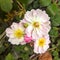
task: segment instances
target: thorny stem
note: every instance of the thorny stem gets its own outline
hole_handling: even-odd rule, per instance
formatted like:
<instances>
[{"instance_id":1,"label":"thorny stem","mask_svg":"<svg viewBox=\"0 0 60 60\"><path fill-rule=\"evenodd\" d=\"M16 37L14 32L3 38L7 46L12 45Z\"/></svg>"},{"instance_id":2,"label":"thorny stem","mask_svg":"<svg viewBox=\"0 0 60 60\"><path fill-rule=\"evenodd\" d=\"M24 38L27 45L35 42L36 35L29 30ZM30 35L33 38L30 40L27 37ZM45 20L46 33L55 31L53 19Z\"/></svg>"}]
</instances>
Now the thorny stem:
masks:
<instances>
[{"instance_id":1,"label":"thorny stem","mask_svg":"<svg viewBox=\"0 0 60 60\"><path fill-rule=\"evenodd\" d=\"M48 49L49 51L53 50L57 48L59 44L58 44L53 48Z\"/></svg>"},{"instance_id":2,"label":"thorny stem","mask_svg":"<svg viewBox=\"0 0 60 60\"><path fill-rule=\"evenodd\" d=\"M58 47L56 47L48 49L50 51L56 49Z\"/></svg>"},{"instance_id":3,"label":"thorny stem","mask_svg":"<svg viewBox=\"0 0 60 60\"><path fill-rule=\"evenodd\" d=\"M20 10L23 10L26 11L19 1L16 0L16 1L18 5ZM21 9L20 8L21 6Z\"/></svg>"},{"instance_id":4,"label":"thorny stem","mask_svg":"<svg viewBox=\"0 0 60 60\"><path fill-rule=\"evenodd\" d=\"M16 0L16 1L18 5L18 7L23 14L24 12L25 14L26 10L19 1Z\"/></svg>"},{"instance_id":5,"label":"thorny stem","mask_svg":"<svg viewBox=\"0 0 60 60\"><path fill-rule=\"evenodd\" d=\"M5 30L0 36L0 40L3 38L5 38Z\"/></svg>"},{"instance_id":6,"label":"thorny stem","mask_svg":"<svg viewBox=\"0 0 60 60\"><path fill-rule=\"evenodd\" d=\"M23 8L23 7L20 3L20 2L16 0L16 1L19 6L19 8L20 6L22 10Z\"/></svg>"}]
</instances>

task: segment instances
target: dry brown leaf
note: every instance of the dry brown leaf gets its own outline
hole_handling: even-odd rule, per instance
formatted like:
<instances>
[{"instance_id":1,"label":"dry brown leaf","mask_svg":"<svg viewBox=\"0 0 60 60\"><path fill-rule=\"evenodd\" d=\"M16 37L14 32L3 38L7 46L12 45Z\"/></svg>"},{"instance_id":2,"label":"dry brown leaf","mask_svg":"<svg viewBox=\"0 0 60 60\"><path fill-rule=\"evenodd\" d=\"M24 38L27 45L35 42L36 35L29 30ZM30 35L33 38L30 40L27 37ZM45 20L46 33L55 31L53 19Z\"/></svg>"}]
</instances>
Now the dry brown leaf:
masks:
<instances>
[{"instance_id":1,"label":"dry brown leaf","mask_svg":"<svg viewBox=\"0 0 60 60\"><path fill-rule=\"evenodd\" d=\"M41 55L40 54L38 60L52 60L52 56L51 56L50 52L47 51L47 52Z\"/></svg>"}]
</instances>

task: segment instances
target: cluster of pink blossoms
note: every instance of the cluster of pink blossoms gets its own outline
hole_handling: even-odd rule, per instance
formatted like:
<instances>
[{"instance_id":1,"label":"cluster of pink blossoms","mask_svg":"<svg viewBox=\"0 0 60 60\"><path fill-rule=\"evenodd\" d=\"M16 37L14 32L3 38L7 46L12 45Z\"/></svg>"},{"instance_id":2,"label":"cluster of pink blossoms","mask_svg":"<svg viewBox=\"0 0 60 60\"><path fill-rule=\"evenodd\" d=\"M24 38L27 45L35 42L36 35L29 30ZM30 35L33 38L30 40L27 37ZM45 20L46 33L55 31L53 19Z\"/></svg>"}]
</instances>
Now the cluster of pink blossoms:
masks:
<instances>
[{"instance_id":1,"label":"cluster of pink blossoms","mask_svg":"<svg viewBox=\"0 0 60 60\"><path fill-rule=\"evenodd\" d=\"M12 43L11 44L19 45L19 44L23 45L31 42L32 41L34 41L34 52L38 54L38 53L42 54L40 53L45 53L49 47L50 41L49 32L51 28L50 21L49 22L50 18L46 12L39 9L34 10L33 8L31 11L27 11L24 16L23 20L22 20L18 23L13 22L11 26L10 27L6 29L6 36L10 38L9 39L8 41Z\"/></svg>"}]
</instances>

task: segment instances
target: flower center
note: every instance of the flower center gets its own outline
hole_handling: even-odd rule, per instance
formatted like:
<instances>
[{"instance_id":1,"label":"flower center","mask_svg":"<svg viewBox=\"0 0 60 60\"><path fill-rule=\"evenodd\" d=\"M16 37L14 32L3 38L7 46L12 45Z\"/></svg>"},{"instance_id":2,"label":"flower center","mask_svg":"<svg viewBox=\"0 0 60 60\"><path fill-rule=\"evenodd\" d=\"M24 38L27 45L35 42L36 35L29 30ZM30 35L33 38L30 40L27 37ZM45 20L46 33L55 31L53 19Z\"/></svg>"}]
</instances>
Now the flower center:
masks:
<instances>
[{"instance_id":1,"label":"flower center","mask_svg":"<svg viewBox=\"0 0 60 60\"><path fill-rule=\"evenodd\" d=\"M35 28L39 27L39 22L34 22L33 25Z\"/></svg>"},{"instance_id":2,"label":"flower center","mask_svg":"<svg viewBox=\"0 0 60 60\"><path fill-rule=\"evenodd\" d=\"M18 29L14 31L14 36L17 38L21 38L24 34L24 32L20 29Z\"/></svg>"},{"instance_id":3,"label":"flower center","mask_svg":"<svg viewBox=\"0 0 60 60\"><path fill-rule=\"evenodd\" d=\"M45 38L42 38L38 40L38 46L39 46L43 47L45 44Z\"/></svg>"}]
</instances>

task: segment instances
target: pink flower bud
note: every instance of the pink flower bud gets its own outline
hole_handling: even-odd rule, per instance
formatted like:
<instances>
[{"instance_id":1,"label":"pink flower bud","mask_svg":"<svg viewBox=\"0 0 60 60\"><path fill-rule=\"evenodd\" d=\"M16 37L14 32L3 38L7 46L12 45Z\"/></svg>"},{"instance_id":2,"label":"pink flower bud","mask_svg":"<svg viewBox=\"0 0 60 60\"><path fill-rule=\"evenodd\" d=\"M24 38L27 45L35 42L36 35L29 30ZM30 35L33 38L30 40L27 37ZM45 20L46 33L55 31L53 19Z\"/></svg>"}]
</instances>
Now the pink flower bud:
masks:
<instances>
[{"instance_id":1,"label":"pink flower bud","mask_svg":"<svg viewBox=\"0 0 60 60\"><path fill-rule=\"evenodd\" d=\"M30 43L32 39L32 37L29 37L26 35L25 34L24 39L26 43Z\"/></svg>"}]
</instances>

